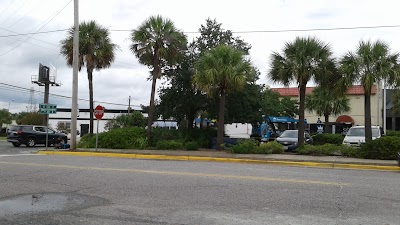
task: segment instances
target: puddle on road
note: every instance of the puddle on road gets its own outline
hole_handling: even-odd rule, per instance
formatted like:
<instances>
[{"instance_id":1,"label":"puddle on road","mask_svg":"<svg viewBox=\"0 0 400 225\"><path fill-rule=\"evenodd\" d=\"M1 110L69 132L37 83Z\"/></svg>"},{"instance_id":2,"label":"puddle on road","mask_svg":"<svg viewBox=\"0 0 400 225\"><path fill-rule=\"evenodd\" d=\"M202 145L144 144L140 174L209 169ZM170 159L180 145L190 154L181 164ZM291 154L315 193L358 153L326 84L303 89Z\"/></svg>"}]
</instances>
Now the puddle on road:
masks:
<instances>
[{"instance_id":1,"label":"puddle on road","mask_svg":"<svg viewBox=\"0 0 400 225\"><path fill-rule=\"evenodd\" d=\"M87 208L100 205L103 205L107 203L107 200L101 198L78 194L76 193L44 193L42 194L38 194L20 195L13 197L4 199L0 199L0 218L10 216L20 216L32 214L36 214L52 212L58 212Z\"/></svg>"}]
</instances>

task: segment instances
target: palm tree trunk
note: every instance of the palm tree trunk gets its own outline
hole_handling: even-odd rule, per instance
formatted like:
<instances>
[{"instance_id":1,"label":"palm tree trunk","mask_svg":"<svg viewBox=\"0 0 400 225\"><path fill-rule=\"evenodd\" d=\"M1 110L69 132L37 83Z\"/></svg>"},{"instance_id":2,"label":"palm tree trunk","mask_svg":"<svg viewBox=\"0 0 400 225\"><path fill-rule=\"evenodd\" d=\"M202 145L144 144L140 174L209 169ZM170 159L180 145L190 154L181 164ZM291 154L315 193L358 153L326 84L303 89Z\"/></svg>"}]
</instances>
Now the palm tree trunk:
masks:
<instances>
[{"instance_id":1,"label":"palm tree trunk","mask_svg":"<svg viewBox=\"0 0 400 225\"><path fill-rule=\"evenodd\" d=\"M371 141L372 139L371 119L371 107L370 94L366 91L365 90L364 98L364 102L365 120L365 141Z\"/></svg>"},{"instance_id":2,"label":"palm tree trunk","mask_svg":"<svg viewBox=\"0 0 400 225\"><path fill-rule=\"evenodd\" d=\"M156 77L153 73L152 84L151 94L150 103L148 116L147 129L147 137L150 144L152 140L152 127L154 114L155 108L154 100L155 96L155 91L156 87L157 75Z\"/></svg>"},{"instance_id":3,"label":"palm tree trunk","mask_svg":"<svg viewBox=\"0 0 400 225\"><path fill-rule=\"evenodd\" d=\"M325 121L324 124L325 128L324 129L325 132L323 133L331 133L330 127L329 124L329 114L324 114Z\"/></svg>"},{"instance_id":4,"label":"palm tree trunk","mask_svg":"<svg viewBox=\"0 0 400 225\"><path fill-rule=\"evenodd\" d=\"M92 136L94 131L94 114L93 103L94 105L93 98L93 69L89 68L87 70L88 75L89 91L89 98L90 118L89 131L89 135Z\"/></svg>"},{"instance_id":5,"label":"palm tree trunk","mask_svg":"<svg viewBox=\"0 0 400 225\"><path fill-rule=\"evenodd\" d=\"M304 120L305 122L305 98L306 86L305 84L301 84L300 87L300 92L299 113L298 133L298 144L299 146L303 144L304 144L304 139L305 125Z\"/></svg>"},{"instance_id":6,"label":"palm tree trunk","mask_svg":"<svg viewBox=\"0 0 400 225\"><path fill-rule=\"evenodd\" d=\"M221 94L220 100L219 111L218 125L217 136L217 150L222 150L224 149L223 142L224 126L224 122L225 104L225 99L226 93L225 95L225 90L222 89L220 94Z\"/></svg>"},{"instance_id":7,"label":"palm tree trunk","mask_svg":"<svg viewBox=\"0 0 400 225\"><path fill-rule=\"evenodd\" d=\"M149 143L152 143L152 127L154 115L155 107L154 98L155 100L156 82L157 80L160 75L161 72L159 56L159 49L156 48L154 51L155 51L153 64L153 68L152 85L150 103L148 116L147 129L147 136Z\"/></svg>"}]
</instances>

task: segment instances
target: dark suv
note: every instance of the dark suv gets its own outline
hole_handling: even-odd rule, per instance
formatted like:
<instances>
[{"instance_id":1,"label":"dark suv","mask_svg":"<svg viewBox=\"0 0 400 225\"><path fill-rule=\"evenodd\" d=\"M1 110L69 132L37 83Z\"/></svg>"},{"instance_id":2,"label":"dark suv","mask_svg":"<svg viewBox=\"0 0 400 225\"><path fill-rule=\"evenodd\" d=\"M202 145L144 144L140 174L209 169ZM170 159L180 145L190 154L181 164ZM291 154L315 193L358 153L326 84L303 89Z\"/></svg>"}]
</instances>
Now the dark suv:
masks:
<instances>
[{"instance_id":1,"label":"dark suv","mask_svg":"<svg viewBox=\"0 0 400 225\"><path fill-rule=\"evenodd\" d=\"M16 125L10 127L7 132L7 141L12 143L15 147L19 147L22 143L29 147L33 147L37 144L46 144L46 133L48 133L48 146L53 145L57 142L60 137L66 144L68 139L66 135L62 133L58 133L51 129L45 126L33 125Z\"/></svg>"}]
</instances>

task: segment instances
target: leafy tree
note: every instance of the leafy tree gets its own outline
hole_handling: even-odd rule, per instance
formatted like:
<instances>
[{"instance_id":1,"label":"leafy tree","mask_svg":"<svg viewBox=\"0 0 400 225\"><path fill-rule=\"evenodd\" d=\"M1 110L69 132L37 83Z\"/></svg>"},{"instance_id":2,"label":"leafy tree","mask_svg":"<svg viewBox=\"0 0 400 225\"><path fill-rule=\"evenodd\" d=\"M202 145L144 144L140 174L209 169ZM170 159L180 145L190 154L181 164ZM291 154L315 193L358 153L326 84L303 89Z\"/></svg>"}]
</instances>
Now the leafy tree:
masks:
<instances>
[{"instance_id":1,"label":"leafy tree","mask_svg":"<svg viewBox=\"0 0 400 225\"><path fill-rule=\"evenodd\" d=\"M296 82L300 92L299 111L299 120L304 122L305 100L306 86L308 82L313 79L316 83L320 83L324 80L324 76L326 77L330 75L330 71L326 68L332 60L331 58L332 54L330 46L315 38L311 37L304 38L298 37L292 42L288 42L286 43L282 54L275 52L272 55L271 69L269 75L273 81L281 83L286 86L293 82ZM301 146L304 142L304 136L305 124L302 122L298 124L298 142Z\"/></svg>"},{"instance_id":2,"label":"leafy tree","mask_svg":"<svg viewBox=\"0 0 400 225\"><path fill-rule=\"evenodd\" d=\"M151 132L155 107L155 91L157 79L161 77L163 67L167 65L174 65L179 60L181 53L186 47L187 42L186 37L181 31L177 29L171 20L162 18L161 16L152 16L142 23L137 29L133 30L130 37L132 44L130 48L142 64L147 65L152 71L152 85L147 127L147 136L150 141L151 139Z\"/></svg>"},{"instance_id":3,"label":"leafy tree","mask_svg":"<svg viewBox=\"0 0 400 225\"><path fill-rule=\"evenodd\" d=\"M391 54L389 50L389 46L385 43L379 40L373 43L369 41L360 41L360 42L355 52L348 52L340 59L341 68L343 76L340 81L342 87L347 87L355 83L359 83L363 86L364 92L365 139L368 141L372 140L371 115L371 102L370 98L373 85L383 79L385 79L389 85L395 84L400 77L399 53Z\"/></svg>"},{"instance_id":4,"label":"leafy tree","mask_svg":"<svg viewBox=\"0 0 400 225\"><path fill-rule=\"evenodd\" d=\"M93 105L93 71L104 69L110 67L115 58L115 51L118 47L117 45L112 43L110 39L108 30L98 24L94 21L87 22L82 22L79 26L79 71L82 66L86 66L87 70L88 80L89 85L90 129L89 133L93 135L93 116L94 112ZM61 41L61 52L65 57L69 66L72 66L73 60L73 40L74 28L70 27L67 38Z\"/></svg>"},{"instance_id":5,"label":"leafy tree","mask_svg":"<svg viewBox=\"0 0 400 225\"><path fill-rule=\"evenodd\" d=\"M198 87L200 88L211 96L215 92L217 92L220 100L219 107L218 129L217 140L217 148L220 150L223 146L224 117L225 111L225 100L226 94L242 88L246 82L251 71L250 63L245 59L243 54L241 51L226 45L221 45L211 50L206 54L201 57L196 67L196 73L194 80Z\"/></svg>"},{"instance_id":6,"label":"leafy tree","mask_svg":"<svg viewBox=\"0 0 400 225\"><path fill-rule=\"evenodd\" d=\"M225 30L222 28L222 24L217 22L216 19L212 20L208 18L205 25L201 25L200 30L199 28L200 35L195 41L190 44L190 50L198 57L210 50L220 45L227 45L239 50L243 51L243 54L248 55L251 48L251 45L247 43L239 37L234 37L231 30Z\"/></svg>"},{"instance_id":7,"label":"leafy tree","mask_svg":"<svg viewBox=\"0 0 400 225\"><path fill-rule=\"evenodd\" d=\"M238 37L233 36L232 31L223 29L222 24L208 18L204 26L202 24L199 30L200 36L195 39L189 46L189 50L185 54L184 60L180 63L178 67L166 71L166 75L170 82L168 86L160 89L160 112L164 118L174 117L178 122L185 121L189 127L193 126L192 122L197 115L203 116L206 115L216 118L217 110L218 98L212 99L207 99L205 95L193 84L194 68L194 63L206 52L222 44L228 45L234 48L241 50L244 54L248 54L251 46ZM230 107L231 104L237 105L241 101L247 103L247 106L255 106L255 104L240 100L238 99L243 95L231 93L226 98L229 103L226 111L227 121L237 121L245 118L239 115L247 115L252 109L245 107ZM254 95L254 88L250 88L251 93L247 93L248 87L245 87L242 92L246 92L245 96L252 97L249 95ZM244 121L248 121L247 117ZM253 79L255 83L256 78ZM250 84L254 86L256 84Z\"/></svg>"},{"instance_id":8,"label":"leafy tree","mask_svg":"<svg viewBox=\"0 0 400 225\"><path fill-rule=\"evenodd\" d=\"M119 116L112 120L107 121L106 125L105 126L106 130L110 130L116 128L121 128L136 127L140 127L144 128L146 124L146 120L143 116L141 112L137 111L133 111L132 113L128 114L119 115Z\"/></svg>"},{"instance_id":9,"label":"leafy tree","mask_svg":"<svg viewBox=\"0 0 400 225\"><path fill-rule=\"evenodd\" d=\"M0 112L0 129L2 128L3 124L11 124L12 120L12 117L10 112L6 109L1 109Z\"/></svg>"},{"instance_id":10,"label":"leafy tree","mask_svg":"<svg viewBox=\"0 0 400 225\"><path fill-rule=\"evenodd\" d=\"M265 115L272 116L283 116L294 117L297 115L298 111L298 102L294 100L293 100L286 96L282 96L278 93L274 91L269 88L266 88L261 92L262 96L260 100L261 102L261 113ZM262 119L260 117L258 120Z\"/></svg>"},{"instance_id":11,"label":"leafy tree","mask_svg":"<svg viewBox=\"0 0 400 225\"><path fill-rule=\"evenodd\" d=\"M28 113L21 113L17 118L16 123L20 125L42 125L43 123L43 115L40 114L36 112L32 112Z\"/></svg>"},{"instance_id":12,"label":"leafy tree","mask_svg":"<svg viewBox=\"0 0 400 225\"><path fill-rule=\"evenodd\" d=\"M67 127L65 123L58 123L56 126L56 130L60 132L62 132L66 134L69 134L71 131L71 129Z\"/></svg>"},{"instance_id":13,"label":"leafy tree","mask_svg":"<svg viewBox=\"0 0 400 225\"><path fill-rule=\"evenodd\" d=\"M206 97L197 87L193 85L193 57L189 55L186 55L183 60L177 68L166 71L166 74L169 78L169 85L160 89L160 104L156 108L158 107L160 113L164 119L174 117L178 122L180 127L185 127L192 128L195 117L200 110L203 109L206 101Z\"/></svg>"},{"instance_id":14,"label":"leafy tree","mask_svg":"<svg viewBox=\"0 0 400 225\"><path fill-rule=\"evenodd\" d=\"M330 133L329 116L334 115L338 115L342 113L350 111L349 100L344 94L337 94L331 90L322 87L318 87L313 90L312 94L306 96L305 103L305 107L311 112L315 111L319 116L324 116L325 120L325 133Z\"/></svg>"}]
</instances>

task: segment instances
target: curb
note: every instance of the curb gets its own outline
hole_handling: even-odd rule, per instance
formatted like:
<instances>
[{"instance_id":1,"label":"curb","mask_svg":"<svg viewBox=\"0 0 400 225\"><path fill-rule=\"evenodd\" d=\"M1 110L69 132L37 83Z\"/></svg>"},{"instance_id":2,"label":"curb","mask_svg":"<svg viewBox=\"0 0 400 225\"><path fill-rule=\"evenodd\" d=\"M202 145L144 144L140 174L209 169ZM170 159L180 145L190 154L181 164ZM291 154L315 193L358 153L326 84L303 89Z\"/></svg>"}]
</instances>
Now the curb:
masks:
<instances>
[{"instance_id":1,"label":"curb","mask_svg":"<svg viewBox=\"0 0 400 225\"><path fill-rule=\"evenodd\" d=\"M390 171L400 171L400 167L396 166L365 165L359 164L346 164L340 163L308 162L284 161L266 160L254 159L232 158L205 157L199 156L182 156L160 155L137 154L115 153L85 152L77 152L55 151L49 151L39 150L36 154L53 155L59 155L82 156L109 157L120 158L148 159L165 160L192 161L224 162L235 163L244 163L263 164L278 165L287 166L310 167L340 169L367 170Z\"/></svg>"}]
</instances>

